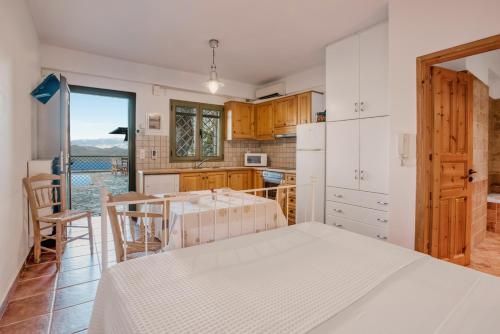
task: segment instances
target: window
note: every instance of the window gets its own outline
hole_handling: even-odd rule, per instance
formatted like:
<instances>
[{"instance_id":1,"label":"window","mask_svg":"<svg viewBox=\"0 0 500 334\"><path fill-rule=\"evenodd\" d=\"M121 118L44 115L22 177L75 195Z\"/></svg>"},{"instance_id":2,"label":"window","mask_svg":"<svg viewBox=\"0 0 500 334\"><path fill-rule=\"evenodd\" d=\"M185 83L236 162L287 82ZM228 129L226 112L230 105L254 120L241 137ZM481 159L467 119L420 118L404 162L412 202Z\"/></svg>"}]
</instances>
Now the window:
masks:
<instances>
[{"instance_id":1,"label":"window","mask_svg":"<svg viewBox=\"0 0 500 334\"><path fill-rule=\"evenodd\" d=\"M223 106L206 104L184 101L171 100L171 105L170 156L172 162L187 161L198 161L203 159L218 160L223 160Z\"/></svg>"}]
</instances>

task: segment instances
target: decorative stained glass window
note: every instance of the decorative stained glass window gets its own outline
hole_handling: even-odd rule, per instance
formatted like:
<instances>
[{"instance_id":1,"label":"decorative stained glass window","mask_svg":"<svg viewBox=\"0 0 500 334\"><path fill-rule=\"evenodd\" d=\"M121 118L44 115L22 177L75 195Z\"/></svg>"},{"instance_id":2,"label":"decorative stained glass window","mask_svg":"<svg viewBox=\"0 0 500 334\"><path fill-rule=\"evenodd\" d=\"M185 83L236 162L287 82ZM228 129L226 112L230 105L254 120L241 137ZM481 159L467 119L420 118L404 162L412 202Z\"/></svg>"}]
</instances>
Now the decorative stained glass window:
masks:
<instances>
[{"instance_id":1,"label":"decorative stained glass window","mask_svg":"<svg viewBox=\"0 0 500 334\"><path fill-rule=\"evenodd\" d=\"M195 161L205 159L219 160L223 159L223 107L216 105L210 105L184 101L171 101L171 161Z\"/></svg>"}]
</instances>

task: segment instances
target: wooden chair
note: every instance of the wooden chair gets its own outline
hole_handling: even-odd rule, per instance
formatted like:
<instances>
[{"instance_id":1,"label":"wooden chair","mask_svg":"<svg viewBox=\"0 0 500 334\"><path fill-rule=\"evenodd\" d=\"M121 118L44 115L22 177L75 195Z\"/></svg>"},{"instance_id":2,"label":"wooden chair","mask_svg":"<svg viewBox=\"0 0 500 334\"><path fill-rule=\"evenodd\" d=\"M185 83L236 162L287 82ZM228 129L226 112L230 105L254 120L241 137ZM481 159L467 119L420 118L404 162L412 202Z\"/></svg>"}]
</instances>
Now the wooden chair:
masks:
<instances>
[{"instance_id":1,"label":"wooden chair","mask_svg":"<svg viewBox=\"0 0 500 334\"><path fill-rule=\"evenodd\" d=\"M67 243L79 239L88 239L91 253L93 254L93 240L91 220L91 212L87 211L86 212L67 209L66 196L66 182L65 175L40 174L30 177L23 178L23 184L26 191L31 213L34 235L34 251L35 263L39 263L42 250L55 253L56 257L57 267L60 268L61 257L64 247ZM70 228L87 228L88 232L75 237L67 238L66 231L69 223L83 218L87 218L87 226L79 225L71 225ZM55 240L56 246L56 250L42 246L42 241L48 239ZM47 229L53 229L55 226L56 235L43 235L41 231ZM52 214L41 215L40 210L50 208L52 208ZM54 212L54 208L58 208L58 212ZM41 223L45 223L46 226L41 227Z\"/></svg>"},{"instance_id":2,"label":"wooden chair","mask_svg":"<svg viewBox=\"0 0 500 334\"><path fill-rule=\"evenodd\" d=\"M116 203L116 205L108 206L107 209L112 231L117 262L121 262L125 260L142 256L149 252L154 253L160 251L167 240L161 241L155 237L155 220L161 219L162 223L162 229L168 230L168 224L169 204L165 206L163 200L156 197L134 192L113 196L108 193L106 197L106 203ZM159 201L150 205L160 206L159 212L148 212L128 210L119 210L120 203L130 201L150 200L155 198ZM148 229L146 229L147 219L151 222Z\"/></svg>"}]
</instances>

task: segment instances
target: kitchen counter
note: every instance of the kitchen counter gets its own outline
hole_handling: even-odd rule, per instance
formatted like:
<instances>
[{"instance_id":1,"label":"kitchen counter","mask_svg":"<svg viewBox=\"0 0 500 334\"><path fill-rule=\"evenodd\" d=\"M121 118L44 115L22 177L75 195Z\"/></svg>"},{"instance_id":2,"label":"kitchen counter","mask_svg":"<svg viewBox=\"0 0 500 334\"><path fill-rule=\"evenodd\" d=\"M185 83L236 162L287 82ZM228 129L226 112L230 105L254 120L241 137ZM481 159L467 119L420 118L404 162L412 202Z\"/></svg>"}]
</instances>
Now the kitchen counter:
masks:
<instances>
[{"instance_id":1,"label":"kitchen counter","mask_svg":"<svg viewBox=\"0 0 500 334\"><path fill-rule=\"evenodd\" d=\"M138 171L138 173L142 173L144 175L150 175L173 174L189 173L206 172L226 171L241 170L250 170L273 171L278 172L295 174L295 169L274 168L270 167L249 167L241 166L239 167L217 167L195 168L169 168L147 169Z\"/></svg>"}]
</instances>

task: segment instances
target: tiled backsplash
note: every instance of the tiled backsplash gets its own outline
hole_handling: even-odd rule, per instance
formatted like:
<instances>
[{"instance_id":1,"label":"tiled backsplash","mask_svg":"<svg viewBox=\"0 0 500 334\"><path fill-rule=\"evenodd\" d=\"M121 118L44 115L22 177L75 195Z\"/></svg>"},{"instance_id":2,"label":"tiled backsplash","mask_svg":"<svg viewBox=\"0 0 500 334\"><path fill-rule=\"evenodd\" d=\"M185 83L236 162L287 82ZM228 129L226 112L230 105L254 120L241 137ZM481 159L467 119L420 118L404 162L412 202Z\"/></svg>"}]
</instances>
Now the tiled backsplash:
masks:
<instances>
[{"instance_id":1,"label":"tiled backsplash","mask_svg":"<svg viewBox=\"0 0 500 334\"><path fill-rule=\"evenodd\" d=\"M295 138L288 138L277 141L268 141L264 142L252 141L224 141L224 161L214 162L205 162L203 166L210 167L218 166L223 167L230 167L243 166L245 152L262 152L268 154L269 166L278 168L295 168ZM195 163L191 162L173 163L169 162L169 137L167 136L136 134L136 170L156 168L188 168L193 167ZM155 159L151 159L151 150L157 149L159 156ZM140 156L141 149L144 149L145 156L142 160Z\"/></svg>"}]
</instances>

